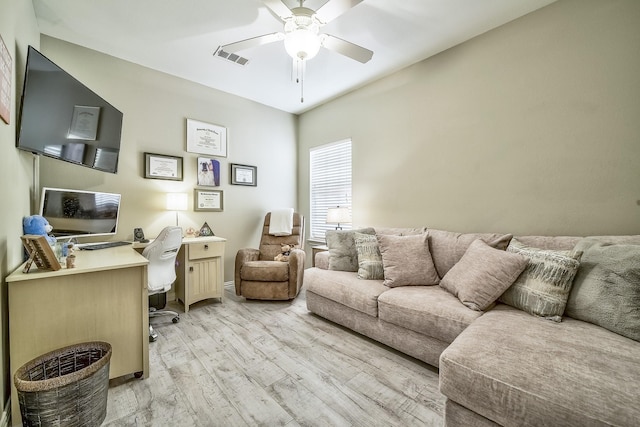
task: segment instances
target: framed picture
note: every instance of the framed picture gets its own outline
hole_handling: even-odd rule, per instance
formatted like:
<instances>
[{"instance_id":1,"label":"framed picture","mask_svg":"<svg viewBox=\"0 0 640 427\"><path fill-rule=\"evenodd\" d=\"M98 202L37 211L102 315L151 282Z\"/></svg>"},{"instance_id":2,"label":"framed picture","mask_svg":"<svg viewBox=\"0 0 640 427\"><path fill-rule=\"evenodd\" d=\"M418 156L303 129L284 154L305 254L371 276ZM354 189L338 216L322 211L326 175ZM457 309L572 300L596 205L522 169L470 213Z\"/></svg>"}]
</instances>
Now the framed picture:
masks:
<instances>
[{"instance_id":1,"label":"framed picture","mask_svg":"<svg viewBox=\"0 0 640 427\"><path fill-rule=\"evenodd\" d=\"M9 125L10 121L12 79L12 58L1 36L0 37L0 118Z\"/></svg>"},{"instance_id":2,"label":"framed picture","mask_svg":"<svg viewBox=\"0 0 640 427\"><path fill-rule=\"evenodd\" d=\"M205 157L198 157L197 162L198 162L197 171L197 186L211 186L215 187L220 186L220 162L214 159Z\"/></svg>"},{"instance_id":3,"label":"framed picture","mask_svg":"<svg viewBox=\"0 0 640 427\"><path fill-rule=\"evenodd\" d=\"M23 273L27 273L34 261L39 270L51 270L56 271L61 269L61 265L55 255L51 246L44 236L40 235L22 235L21 239L26 250L29 256L29 258L23 269Z\"/></svg>"},{"instance_id":4,"label":"framed picture","mask_svg":"<svg viewBox=\"0 0 640 427\"><path fill-rule=\"evenodd\" d=\"M144 178L183 181L183 158L174 156L165 155L150 153L144 153L145 159L145 169Z\"/></svg>"},{"instance_id":5,"label":"framed picture","mask_svg":"<svg viewBox=\"0 0 640 427\"><path fill-rule=\"evenodd\" d=\"M198 121L187 118L187 150L188 152L221 157L227 157L227 129L221 126Z\"/></svg>"},{"instance_id":6,"label":"framed picture","mask_svg":"<svg viewBox=\"0 0 640 427\"><path fill-rule=\"evenodd\" d=\"M235 164L231 164L231 184L238 185L257 186L257 168L258 167L254 166Z\"/></svg>"},{"instance_id":7,"label":"framed picture","mask_svg":"<svg viewBox=\"0 0 640 427\"><path fill-rule=\"evenodd\" d=\"M219 190L208 190L194 189L194 211L223 211L223 191Z\"/></svg>"}]
</instances>

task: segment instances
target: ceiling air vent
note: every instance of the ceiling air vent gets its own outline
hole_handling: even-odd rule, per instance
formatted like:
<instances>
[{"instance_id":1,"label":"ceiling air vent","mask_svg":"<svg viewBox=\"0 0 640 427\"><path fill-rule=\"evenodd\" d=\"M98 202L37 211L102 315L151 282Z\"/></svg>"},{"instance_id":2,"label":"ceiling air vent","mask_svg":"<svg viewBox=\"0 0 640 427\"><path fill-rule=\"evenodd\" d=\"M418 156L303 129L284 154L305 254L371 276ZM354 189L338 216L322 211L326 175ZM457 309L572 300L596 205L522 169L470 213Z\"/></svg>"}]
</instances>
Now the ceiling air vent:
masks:
<instances>
[{"instance_id":1,"label":"ceiling air vent","mask_svg":"<svg viewBox=\"0 0 640 427\"><path fill-rule=\"evenodd\" d=\"M224 59L242 66L246 65L249 61L247 58L245 58L233 53L229 53L225 51L220 47L218 47L218 48L214 54L214 56Z\"/></svg>"}]
</instances>

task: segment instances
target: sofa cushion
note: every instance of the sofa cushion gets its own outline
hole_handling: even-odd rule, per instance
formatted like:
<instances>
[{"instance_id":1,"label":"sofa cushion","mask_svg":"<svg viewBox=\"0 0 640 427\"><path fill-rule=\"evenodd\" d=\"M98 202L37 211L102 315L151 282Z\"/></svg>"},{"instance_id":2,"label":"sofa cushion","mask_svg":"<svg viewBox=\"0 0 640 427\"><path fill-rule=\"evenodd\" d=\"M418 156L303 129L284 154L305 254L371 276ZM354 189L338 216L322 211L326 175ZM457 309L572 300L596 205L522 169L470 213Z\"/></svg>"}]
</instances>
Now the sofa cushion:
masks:
<instances>
[{"instance_id":1,"label":"sofa cushion","mask_svg":"<svg viewBox=\"0 0 640 427\"><path fill-rule=\"evenodd\" d=\"M570 295L566 310L568 316L595 324L629 338L640 341L640 245L626 244L608 244L594 238L587 238L578 243L575 249L583 251L581 266L574 281L574 287Z\"/></svg>"},{"instance_id":2,"label":"sofa cushion","mask_svg":"<svg viewBox=\"0 0 640 427\"><path fill-rule=\"evenodd\" d=\"M240 276L242 280L252 281L273 282L289 281L289 263L287 263L276 261L248 261L243 264L240 272Z\"/></svg>"},{"instance_id":3,"label":"sofa cushion","mask_svg":"<svg viewBox=\"0 0 640 427\"><path fill-rule=\"evenodd\" d=\"M388 227L375 227L375 234L393 235L400 236L415 235L419 235L427 233L427 227L408 228Z\"/></svg>"},{"instance_id":4,"label":"sofa cushion","mask_svg":"<svg viewBox=\"0 0 640 427\"><path fill-rule=\"evenodd\" d=\"M377 237L374 235L364 234L356 232L354 233L354 237L358 258L358 278L366 280L380 280L384 279L384 274L382 258L379 249Z\"/></svg>"},{"instance_id":5,"label":"sofa cushion","mask_svg":"<svg viewBox=\"0 0 640 427\"><path fill-rule=\"evenodd\" d=\"M428 232L430 244L430 248L436 269L440 278L444 277L445 275L462 257L471 243L477 239L481 239L494 248L505 250L513 236L509 234L483 233L472 233L466 234L446 231L433 229L429 229Z\"/></svg>"},{"instance_id":6,"label":"sofa cushion","mask_svg":"<svg viewBox=\"0 0 640 427\"><path fill-rule=\"evenodd\" d=\"M304 285L307 290L321 296L363 313L376 317L378 316L378 296L389 289L383 285L382 280L361 280L352 272L335 271L316 268L308 268L304 274Z\"/></svg>"},{"instance_id":7,"label":"sofa cushion","mask_svg":"<svg viewBox=\"0 0 640 427\"><path fill-rule=\"evenodd\" d=\"M328 230L325 235L326 241L329 251L329 270L346 271L356 272L358 268L357 252L354 237L355 232L374 235L376 231L372 228L365 228L354 230Z\"/></svg>"},{"instance_id":8,"label":"sofa cushion","mask_svg":"<svg viewBox=\"0 0 640 427\"><path fill-rule=\"evenodd\" d=\"M515 236L519 242L526 246L547 250L572 250L575 246L583 237L569 236L536 236L530 235L528 236Z\"/></svg>"},{"instance_id":9,"label":"sofa cushion","mask_svg":"<svg viewBox=\"0 0 640 427\"><path fill-rule=\"evenodd\" d=\"M379 234L377 237L382 258L384 271L384 285L390 287L418 285L435 285L439 283L439 278L430 254L427 234L400 236Z\"/></svg>"},{"instance_id":10,"label":"sofa cushion","mask_svg":"<svg viewBox=\"0 0 640 427\"><path fill-rule=\"evenodd\" d=\"M572 285L580 264L581 251L569 251L545 250L526 246L513 237L506 251L520 254L528 258L528 265L512 286L508 288L499 300L533 315L559 322L562 318Z\"/></svg>"},{"instance_id":11,"label":"sofa cushion","mask_svg":"<svg viewBox=\"0 0 640 427\"><path fill-rule=\"evenodd\" d=\"M394 288L381 294L378 300L379 319L449 343L453 341L469 324L483 314L481 312L468 310L457 298L438 286L410 286Z\"/></svg>"},{"instance_id":12,"label":"sofa cushion","mask_svg":"<svg viewBox=\"0 0 640 427\"><path fill-rule=\"evenodd\" d=\"M473 310L482 311L490 307L507 288L511 286L527 265L528 261L526 257L491 247L481 239L477 239L469 247L458 263L454 265L442 279L440 286L459 298L464 305Z\"/></svg>"},{"instance_id":13,"label":"sofa cushion","mask_svg":"<svg viewBox=\"0 0 640 427\"><path fill-rule=\"evenodd\" d=\"M595 325L569 318L560 323L544 321L509 306L500 304L473 322L440 356L440 390L449 399L501 425L524 426L550 425L579 426L611 425L624 426L636 425L640 417L640 343L621 336Z\"/></svg>"}]
</instances>

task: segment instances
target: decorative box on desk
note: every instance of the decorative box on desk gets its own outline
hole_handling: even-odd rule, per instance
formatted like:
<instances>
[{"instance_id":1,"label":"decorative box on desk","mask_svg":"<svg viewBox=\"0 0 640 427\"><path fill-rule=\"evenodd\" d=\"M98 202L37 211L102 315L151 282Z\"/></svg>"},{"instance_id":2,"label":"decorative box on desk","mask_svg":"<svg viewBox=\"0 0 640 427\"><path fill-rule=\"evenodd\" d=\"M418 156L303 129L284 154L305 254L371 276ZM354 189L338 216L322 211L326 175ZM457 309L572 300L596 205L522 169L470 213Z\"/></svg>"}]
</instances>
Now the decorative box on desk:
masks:
<instances>
[{"instance_id":1,"label":"decorative box on desk","mask_svg":"<svg viewBox=\"0 0 640 427\"><path fill-rule=\"evenodd\" d=\"M183 303L185 313L189 311L189 306L194 303L205 299L214 298L223 299L224 289L224 251L226 239L215 236L211 237L204 237L184 238L182 247L178 255L177 279L175 285L176 298Z\"/></svg>"}]
</instances>

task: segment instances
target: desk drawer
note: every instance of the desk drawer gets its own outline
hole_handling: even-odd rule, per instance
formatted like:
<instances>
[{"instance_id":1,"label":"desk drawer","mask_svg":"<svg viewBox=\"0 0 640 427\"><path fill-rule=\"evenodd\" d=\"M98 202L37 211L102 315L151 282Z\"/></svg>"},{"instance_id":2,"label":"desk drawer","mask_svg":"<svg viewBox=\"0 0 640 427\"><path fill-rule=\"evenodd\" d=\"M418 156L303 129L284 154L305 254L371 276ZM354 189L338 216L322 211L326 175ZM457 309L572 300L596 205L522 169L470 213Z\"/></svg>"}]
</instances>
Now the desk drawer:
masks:
<instances>
[{"instance_id":1,"label":"desk drawer","mask_svg":"<svg viewBox=\"0 0 640 427\"><path fill-rule=\"evenodd\" d=\"M206 258L219 257L223 256L224 252L224 242L205 242L201 243L193 243L189 244L189 259L193 260Z\"/></svg>"}]
</instances>

